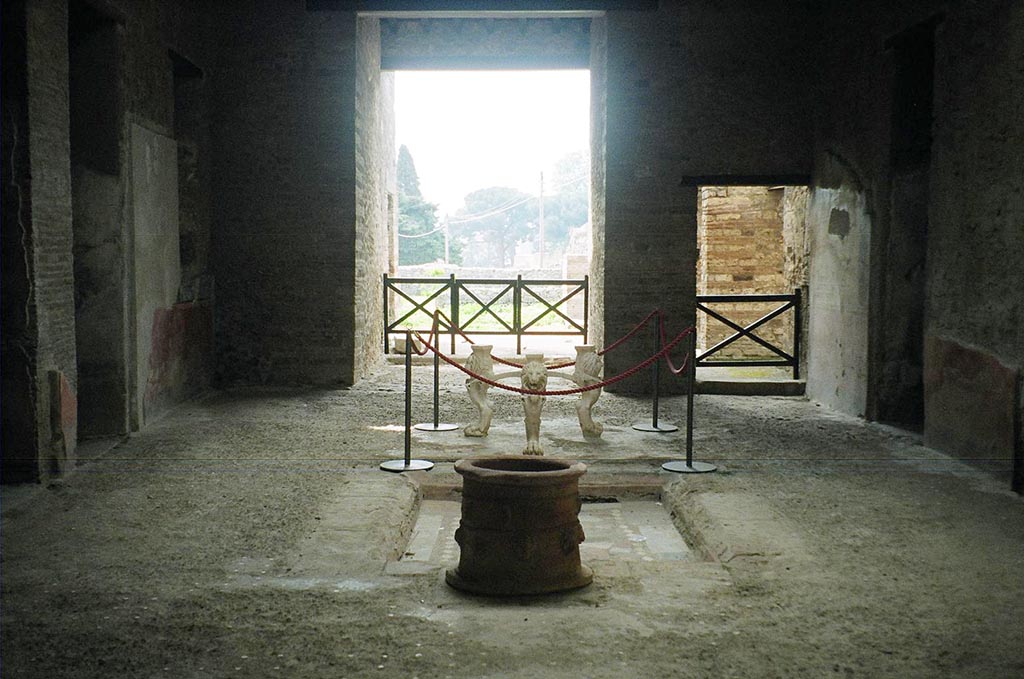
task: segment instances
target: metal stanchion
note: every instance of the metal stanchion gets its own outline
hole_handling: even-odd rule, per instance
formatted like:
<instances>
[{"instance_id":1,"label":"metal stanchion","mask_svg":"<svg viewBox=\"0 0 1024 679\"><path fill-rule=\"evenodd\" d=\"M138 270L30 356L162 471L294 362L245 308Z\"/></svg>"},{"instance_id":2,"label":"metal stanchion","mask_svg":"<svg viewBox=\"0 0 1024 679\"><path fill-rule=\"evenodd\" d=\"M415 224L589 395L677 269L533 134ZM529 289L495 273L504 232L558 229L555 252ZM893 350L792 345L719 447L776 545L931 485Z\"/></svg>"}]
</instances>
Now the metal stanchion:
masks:
<instances>
[{"instance_id":1,"label":"metal stanchion","mask_svg":"<svg viewBox=\"0 0 1024 679\"><path fill-rule=\"evenodd\" d=\"M448 423L439 423L439 366L440 360L437 351L434 351L433 362L434 362L433 403L433 423L417 423L414 428L421 431L450 431L458 429L460 425Z\"/></svg>"},{"instance_id":2,"label":"metal stanchion","mask_svg":"<svg viewBox=\"0 0 1024 679\"><path fill-rule=\"evenodd\" d=\"M639 431L666 433L674 432L679 429L676 425L666 422L660 422L658 417L659 407L659 397L660 367L661 361L659 358L652 366L652 389L653 393L652 412L651 423L644 422L633 424L632 428ZM654 353L657 354L662 350L661 337L661 332L659 332L659 327L655 324L655 338Z\"/></svg>"},{"instance_id":3,"label":"metal stanchion","mask_svg":"<svg viewBox=\"0 0 1024 679\"><path fill-rule=\"evenodd\" d=\"M716 471L717 467L713 464L693 461L693 403L696 368L696 333L694 332L691 337L689 361L687 399L686 461L672 461L661 465L664 470L680 473L703 473Z\"/></svg>"},{"instance_id":4,"label":"metal stanchion","mask_svg":"<svg viewBox=\"0 0 1024 679\"><path fill-rule=\"evenodd\" d=\"M428 470L433 468L434 464L428 460L411 460L411 431L412 387L412 340L411 331L406 331L405 358L405 401L404 460L392 460L384 462L380 465L380 469L392 472L399 472L419 470Z\"/></svg>"}]
</instances>

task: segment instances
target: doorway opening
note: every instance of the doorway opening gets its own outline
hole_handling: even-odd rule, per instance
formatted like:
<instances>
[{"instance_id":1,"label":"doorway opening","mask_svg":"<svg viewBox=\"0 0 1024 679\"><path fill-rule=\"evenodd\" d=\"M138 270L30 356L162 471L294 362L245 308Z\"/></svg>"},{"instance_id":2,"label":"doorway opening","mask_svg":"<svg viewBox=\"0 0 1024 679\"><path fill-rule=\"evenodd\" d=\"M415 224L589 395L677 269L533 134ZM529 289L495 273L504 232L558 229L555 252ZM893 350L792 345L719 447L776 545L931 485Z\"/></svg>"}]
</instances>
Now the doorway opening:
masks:
<instances>
[{"instance_id":1,"label":"doorway opening","mask_svg":"<svg viewBox=\"0 0 1024 679\"><path fill-rule=\"evenodd\" d=\"M126 336L125 244L122 209L123 182L120 143L122 124L122 106L120 90L118 29L115 21L103 15L84 2L69 2L68 26L70 139L78 411L78 438L83 440L119 436L128 432Z\"/></svg>"},{"instance_id":2,"label":"doorway opening","mask_svg":"<svg viewBox=\"0 0 1024 679\"><path fill-rule=\"evenodd\" d=\"M395 71L396 195L395 274L400 278L455 277L468 280L583 280L590 274L593 244L590 214L591 157L590 150L590 73L588 69L500 70ZM468 320L487 307L476 323L478 332L502 331L500 319L489 316L530 318L545 312L542 300L527 297L517 301L514 288L499 284L486 289L478 286L481 301L468 298L458 317ZM575 337L531 337L531 351L570 352ZM582 326L585 316L584 295L576 295L559 310ZM568 286L554 284L533 289L552 303L567 294ZM563 319L550 312L540 323L550 323L553 332ZM417 299L431 292L426 287L408 292ZM498 344L514 338L496 336L487 340ZM402 314L401 299L395 299L394 313Z\"/></svg>"},{"instance_id":3,"label":"doorway opening","mask_svg":"<svg viewBox=\"0 0 1024 679\"><path fill-rule=\"evenodd\" d=\"M697 246L697 354L701 379L738 379L787 380L801 377L805 313L803 307L807 298L808 258L806 225L807 186L704 186L698 187Z\"/></svg>"},{"instance_id":4,"label":"doorway opening","mask_svg":"<svg viewBox=\"0 0 1024 679\"><path fill-rule=\"evenodd\" d=\"M894 70L891 118L892 126L890 165L892 178L889 229L885 255L885 319L881 325L883 361L876 405L877 419L915 431L922 431L924 424L924 350L926 259L928 239L929 172L930 168L934 58L934 35L936 20L916 26L893 38L888 45L893 51Z\"/></svg>"}]
</instances>

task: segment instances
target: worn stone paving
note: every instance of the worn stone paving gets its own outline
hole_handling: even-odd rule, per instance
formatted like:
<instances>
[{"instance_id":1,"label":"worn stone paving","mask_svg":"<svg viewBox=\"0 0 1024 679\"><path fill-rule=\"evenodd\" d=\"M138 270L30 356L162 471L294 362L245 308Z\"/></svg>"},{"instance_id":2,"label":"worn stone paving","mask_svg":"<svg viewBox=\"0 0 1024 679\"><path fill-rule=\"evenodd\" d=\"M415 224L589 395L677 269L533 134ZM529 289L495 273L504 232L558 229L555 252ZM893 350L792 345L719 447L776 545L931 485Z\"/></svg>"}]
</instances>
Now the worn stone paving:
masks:
<instances>
[{"instance_id":1,"label":"worn stone paving","mask_svg":"<svg viewBox=\"0 0 1024 679\"><path fill-rule=\"evenodd\" d=\"M693 555L659 502L643 501L585 503L580 513L580 520L587 538L580 546L581 560L587 563L598 561L619 560L650 562L657 561L679 561L691 559ZM401 560L428 563L435 566L451 567L458 563L459 551L453 535L459 524L461 507L459 501L427 500L421 503L418 519Z\"/></svg>"}]
</instances>

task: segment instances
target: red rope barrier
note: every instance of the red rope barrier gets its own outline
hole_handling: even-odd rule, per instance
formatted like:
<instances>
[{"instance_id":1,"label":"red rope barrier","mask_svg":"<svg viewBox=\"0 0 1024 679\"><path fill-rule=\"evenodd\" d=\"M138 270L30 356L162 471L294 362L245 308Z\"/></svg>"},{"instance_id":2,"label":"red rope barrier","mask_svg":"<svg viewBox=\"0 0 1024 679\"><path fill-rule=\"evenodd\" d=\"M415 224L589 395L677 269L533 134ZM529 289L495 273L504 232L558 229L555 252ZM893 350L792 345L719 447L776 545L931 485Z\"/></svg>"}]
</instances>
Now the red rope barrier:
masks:
<instances>
[{"instance_id":1,"label":"red rope barrier","mask_svg":"<svg viewBox=\"0 0 1024 679\"><path fill-rule=\"evenodd\" d=\"M681 332L654 355L618 375L595 384L566 390L538 391L505 385L499 382L474 373L457 362L444 354L425 340L419 333L415 333L417 337L430 350L435 352L441 359L475 379L485 384L508 391L528 395L550 396L571 395L606 387L628 378L648 367L665 356L685 337L694 332L695 328L691 326Z\"/></svg>"},{"instance_id":2,"label":"red rope barrier","mask_svg":"<svg viewBox=\"0 0 1024 679\"><path fill-rule=\"evenodd\" d=\"M617 348L632 337L643 328L646 327L647 323L656 315L660 317L664 314L661 310L657 309L650 313L631 330L623 336L611 344L596 353L600 355L610 352Z\"/></svg>"},{"instance_id":3,"label":"red rope barrier","mask_svg":"<svg viewBox=\"0 0 1024 679\"><path fill-rule=\"evenodd\" d=\"M687 368L690 357L689 351L687 354L681 366L677 368L672 361L671 357L667 352L665 355L665 359L669 369L672 374L678 376ZM666 340L665 327L665 314L659 314L659 331L663 346Z\"/></svg>"},{"instance_id":4,"label":"red rope barrier","mask_svg":"<svg viewBox=\"0 0 1024 679\"><path fill-rule=\"evenodd\" d=\"M650 313L632 329L613 343L596 352L599 357L617 348L634 336L649 323L654 316L663 317L663 311L656 309ZM492 354L491 359L500 364L521 369L523 365L501 358ZM453 327L452 320L441 310L435 308L435 324L439 314L448 323L449 327ZM575 361L547 366L549 370L575 366ZM456 332L468 343L472 345L476 343L460 329L456 328Z\"/></svg>"}]
</instances>

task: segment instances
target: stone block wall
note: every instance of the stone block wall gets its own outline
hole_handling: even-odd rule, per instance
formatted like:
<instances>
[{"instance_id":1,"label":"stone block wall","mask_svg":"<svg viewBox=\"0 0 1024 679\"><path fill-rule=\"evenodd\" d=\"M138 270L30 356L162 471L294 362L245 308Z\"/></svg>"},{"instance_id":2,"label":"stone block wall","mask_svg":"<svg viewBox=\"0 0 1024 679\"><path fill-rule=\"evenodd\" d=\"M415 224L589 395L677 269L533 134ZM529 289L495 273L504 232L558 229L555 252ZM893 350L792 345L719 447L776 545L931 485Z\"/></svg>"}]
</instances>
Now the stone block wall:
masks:
<instances>
[{"instance_id":1,"label":"stone block wall","mask_svg":"<svg viewBox=\"0 0 1024 679\"><path fill-rule=\"evenodd\" d=\"M587 68L590 55L590 20L585 18L477 18L456 19L388 18L381 21L382 33L383 69L460 68L529 69L557 66L564 68Z\"/></svg>"},{"instance_id":2,"label":"stone block wall","mask_svg":"<svg viewBox=\"0 0 1024 679\"><path fill-rule=\"evenodd\" d=\"M397 192L394 131L394 75L380 71L381 43L380 19L359 17L357 25L357 71L355 95L356 117L355 121L356 201L354 296L355 314L353 372L351 379L355 381L369 374L382 360L381 341L384 332L382 274L389 270L390 248L395 227L389 201Z\"/></svg>"}]
</instances>

